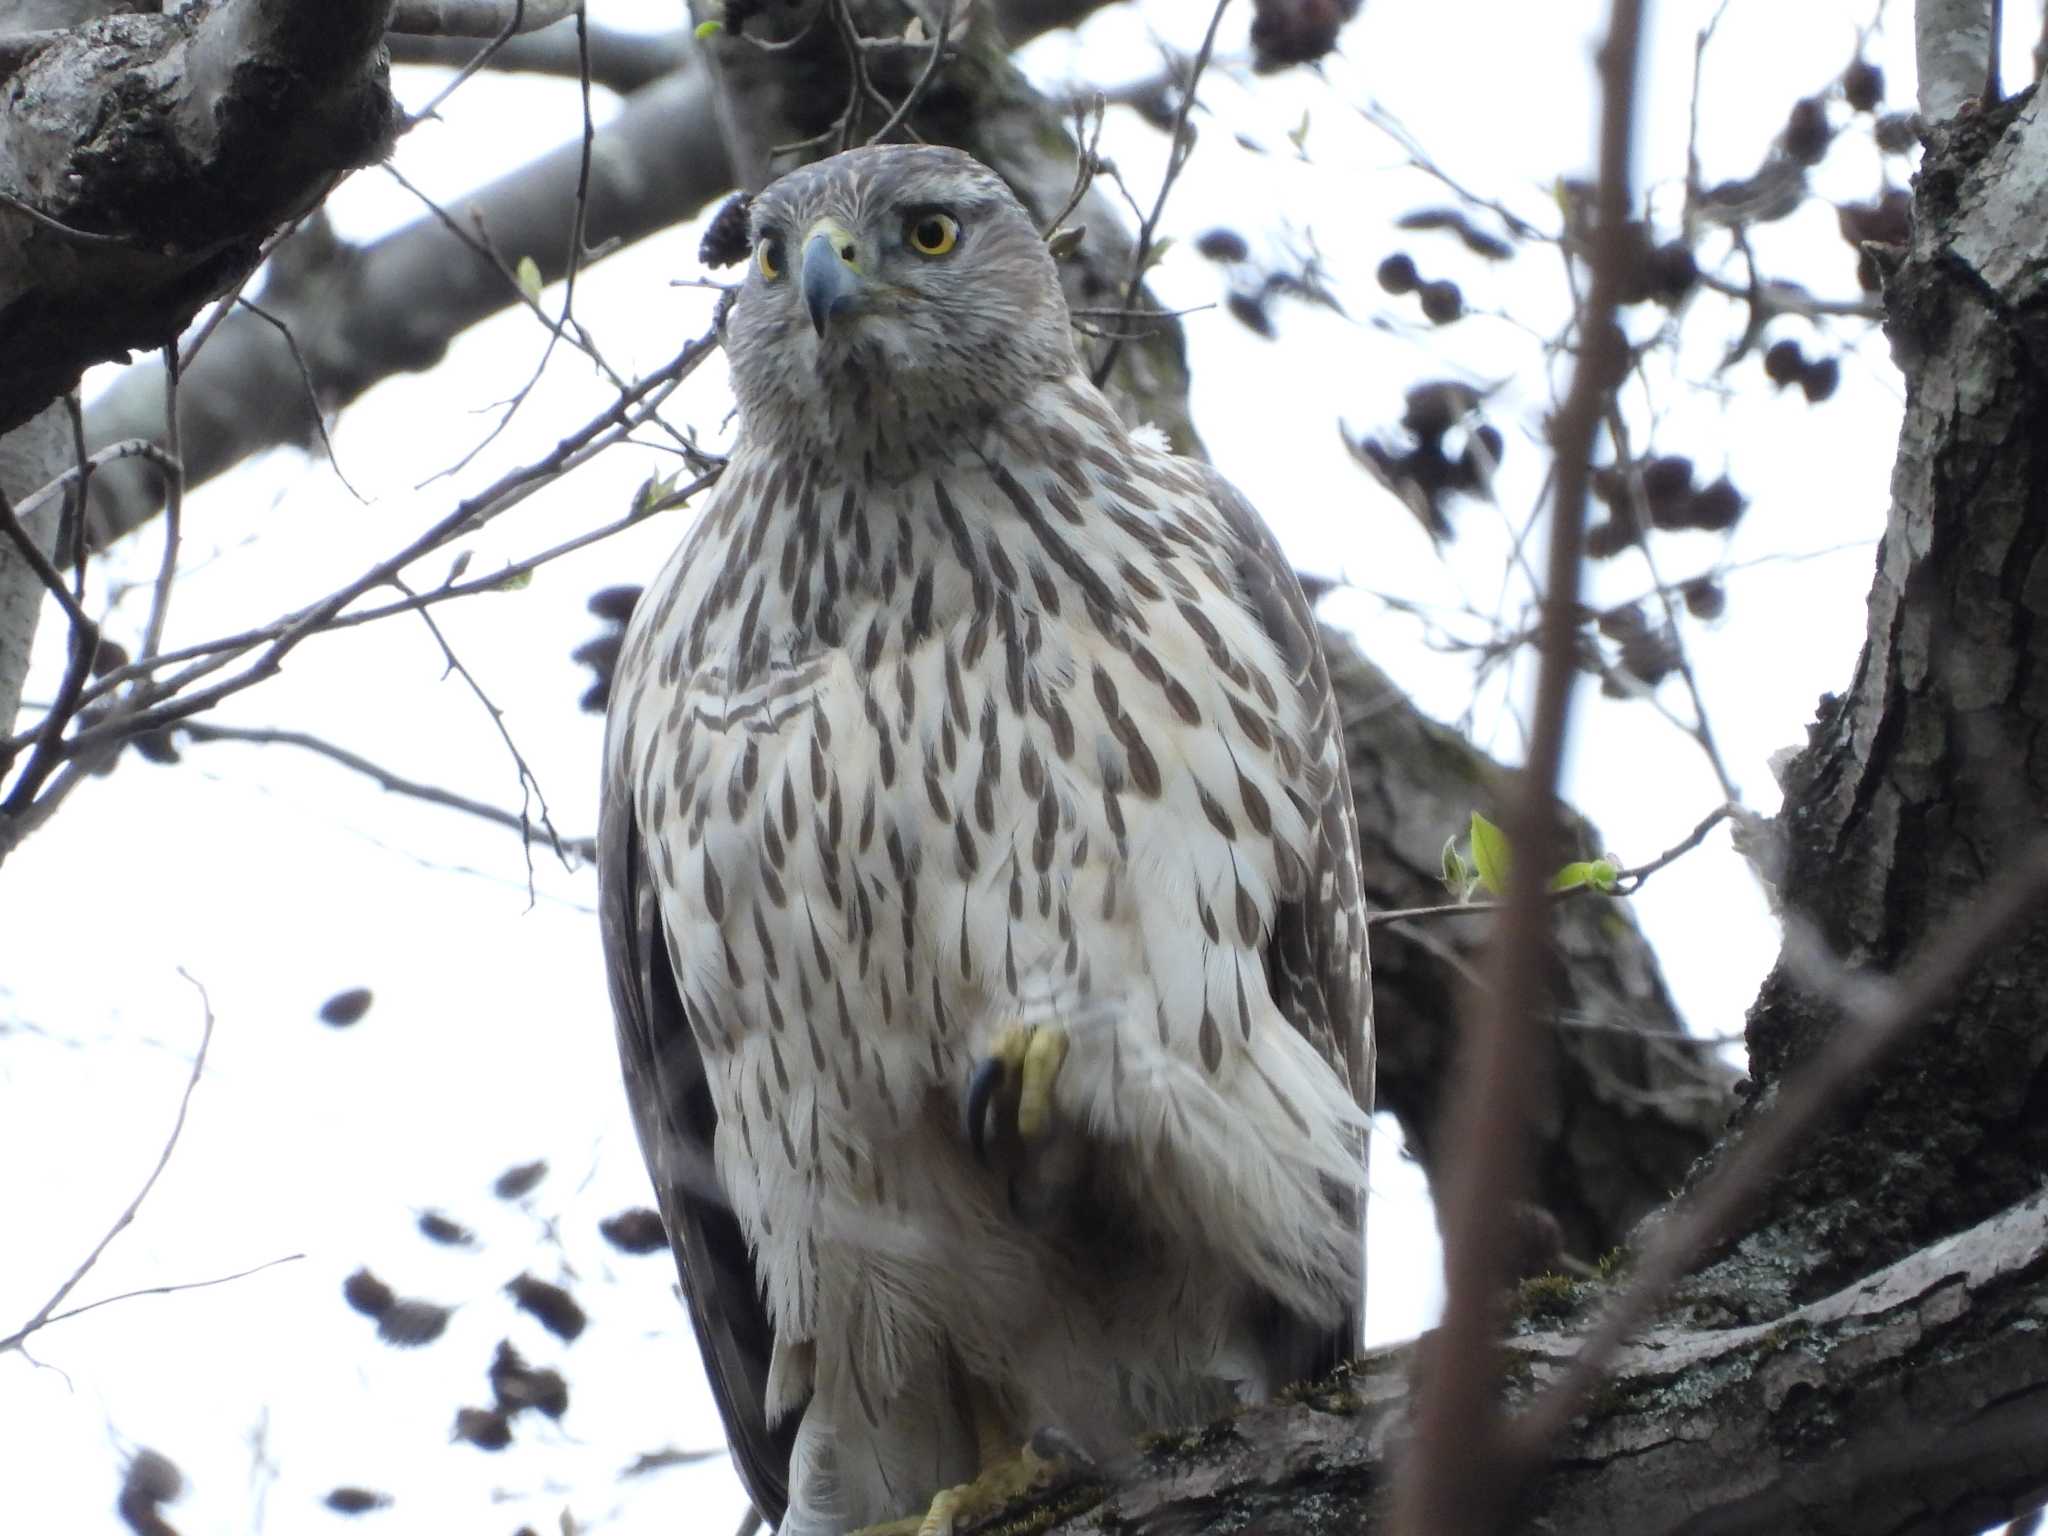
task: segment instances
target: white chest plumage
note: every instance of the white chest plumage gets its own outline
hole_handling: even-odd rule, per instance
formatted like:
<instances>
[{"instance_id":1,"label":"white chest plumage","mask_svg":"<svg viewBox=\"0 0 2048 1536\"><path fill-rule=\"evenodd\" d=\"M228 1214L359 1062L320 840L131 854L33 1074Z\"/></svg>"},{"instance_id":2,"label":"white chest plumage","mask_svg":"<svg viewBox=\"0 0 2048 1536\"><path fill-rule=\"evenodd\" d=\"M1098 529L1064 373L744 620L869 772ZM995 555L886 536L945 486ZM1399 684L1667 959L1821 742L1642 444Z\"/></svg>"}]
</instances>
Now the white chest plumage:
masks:
<instances>
[{"instance_id":1,"label":"white chest plumage","mask_svg":"<svg viewBox=\"0 0 2048 1536\"><path fill-rule=\"evenodd\" d=\"M693 535L649 590L627 640L612 749L632 784L677 975L718 1110L717 1168L756 1258L780 1342L770 1412L840 1393L867 1416L898 1411L952 1358L1003 1391L1046 1376L1028 1361L1064 1348L1077 1397L1107 1390L1131 1421L1229 1375L1233 1318L1254 1291L1309 1317L1338 1312L1355 1262L1330 1197L1354 1178L1357 1114L1341 1082L1273 1006L1262 952L1277 901L1300 897L1327 781L1297 689L1275 686L1279 657L1238 594L1225 529L1199 470L1126 441L1094 393L1075 382L1045 415L1064 425L1025 441L997 426L986 443L902 484L873 484L739 454ZM1055 1100L1067 1128L1118 1150L1104 1172L1116 1198L1145 1217L1128 1291L1014 1221L1001 1180L975 1164L959 1125L971 1068L1003 1029L1051 1022L1073 1042ZM1215 1252L1232 1282L1184 1313L1165 1352L1148 1335L1143 1380L1119 1380L1109 1316L1173 1263L1175 1243ZM934 1250L933 1229L962 1239Z\"/></svg>"}]
</instances>

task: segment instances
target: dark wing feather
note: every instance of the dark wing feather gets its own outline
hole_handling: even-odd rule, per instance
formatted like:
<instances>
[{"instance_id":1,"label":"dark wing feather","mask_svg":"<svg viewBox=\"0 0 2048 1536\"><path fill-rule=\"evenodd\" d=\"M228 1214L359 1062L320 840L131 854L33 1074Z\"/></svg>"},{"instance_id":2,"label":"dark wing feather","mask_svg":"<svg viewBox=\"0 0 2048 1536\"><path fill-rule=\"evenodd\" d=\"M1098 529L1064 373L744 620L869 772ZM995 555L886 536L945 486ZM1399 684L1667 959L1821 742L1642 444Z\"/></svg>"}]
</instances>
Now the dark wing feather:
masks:
<instances>
[{"instance_id":1,"label":"dark wing feather","mask_svg":"<svg viewBox=\"0 0 2048 1536\"><path fill-rule=\"evenodd\" d=\"M698 1043L677 988L654 884L648 875L625 763L612 759L601 799L598 855L601 927L623 1073L634 1121L678 1267L683 1292L737 1469L758 1511L769 1524L779 1523L786 1508L788 1468L800 1412L791 1412L775 1430L765 1423L764 1397L774 1338L744 1238L715 1175L712 1144L717 1121Z\"/></svg>"},{"instance_id":2,"label":"dark wing feather","mask_svg":"<svg viewBox=\"0 0 2048 1536\"><path fill-rule=\"evenodd\" d=\"M1342 725L1316 623L1300 582L1264 521L1234 487L1212 471L1206 476L1217 508L1237 538L1235 572L1243 602L1274 643L1289 676L1274 680L1277 688L1293 687L1304 701L1313 726L1304 745L1307 764L1316 775L1319 798L1309 808L1319 835L1300 895L1278 903L1265 954L1270 990L1278 1007L1347 1077L1356 1101L1369 1115L1373 1109L1375 1067L1370 976L1357 829ZM1343 1339L1334 1341L1339 1359L1359 1349L1365 1297L1362 1266L1355 1313ZM1365 1216L1362 1196L1357 1216L1362 1236Z\"/></svg>"}]
</instances>

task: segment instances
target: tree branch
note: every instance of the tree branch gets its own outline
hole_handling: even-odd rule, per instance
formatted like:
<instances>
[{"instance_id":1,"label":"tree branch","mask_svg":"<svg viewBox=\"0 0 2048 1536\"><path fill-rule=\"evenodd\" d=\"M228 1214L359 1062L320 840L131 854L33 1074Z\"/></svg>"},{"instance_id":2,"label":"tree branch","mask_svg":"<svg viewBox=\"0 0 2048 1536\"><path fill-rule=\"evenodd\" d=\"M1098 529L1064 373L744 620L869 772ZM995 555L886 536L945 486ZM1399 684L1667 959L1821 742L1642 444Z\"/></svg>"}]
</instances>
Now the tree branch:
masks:
<instances>
[{"instance_id":1,"label":"tree branch","mask_svg":"<svg viewBox=\"0 0 2048 1536\"><path fill-rule=\"evenodd\" d=\"M380 49L389 0L240 0L175 16L115 16L62 36L34 54L14 73L0 116L0 315L0 432L17 425L74 386L85 367L174 337L206 300L233 287L254 264L262 237L317 204L340 174L386 153L397 121Z\"/></svg>"},{"instance_id":2,"label":"tree branch","mask_svg":"<svg viewBox=\"0 0 2048 1536\"><path fill-rule=\"evenodd\" d=\"M239 727L192 719L181 724L178 731L193 742L238 742L257 745L285 744L310 751L367 777L384 790L467 814L516 831L529 845L540 837L532 825L531 818L441 787L400 775L350 750L307 732L278 728ZM588 862L596 857L593 837L555 837L550 833L550 843Z\"/></svg>"},{"instance_id":3,"label":"tree branch","mask_svg":"<svg viewBox=\"0 0 2048 1536\"><path fill-rule=\"evenodd\" d=\"M1500 1288L1511 1275L1512 1209L1524 1191L1530 1074L1536 1060L1534 1017L1550 967L1549 873L1560 864L1554 808L1575 675L1579 576L1594 435L1623 371L1627 343L1616 318L1626 261L1641 15L1640 0L1615 0L1599 57L1602 115L1592 283L1579 320L1580 356L1551 433L1556 452L1548 570L1542 595L1541 656L1528 752L1507 826L1516 857L1509 873L1506 916L1489 954L1488 987L1465 1007L1465 1060L1450 1119L1451 1152L1439 1209L1445 1244L1446 1310L1418 1410L1416 1443L1397 1490L1398 1529L1407 1536L1473 1536L1491 1530L1526 1469L1510 1456L1494 1397Z\"/></svg>"},{"instance_id":4,"label":"tree branch","mask_svg":"<svg viewBox=\"0 0 2048 1536\"><path fill-rule=\"evenodd\" d=\"M106 1233L40 1309L12 1334L0 1339L0 1355L17 1348L52 1319L64 1300L92 1269L115 1239L128 1227L167 1166L183 1130L192 1096L203 1072L215 1022L205 988L187 974L186 979L198 990L203 1011L202 1035L179 1103L174 1123L155 1164L144 1184Z\"/></svg>"},{"instance_id":5,"label":"tree branch","mask_svg":"<svg viewBox=\"0 0 2048 1536\"><path fill-rule=\"evenodd\" d=\"M684 67L693 47L686 29L650 35L594 26L589 29L590 75L592 83L624 95L632 92ZM580 63L573 19L511 38L491 56L484 68L497 73L528 73L580 79ZM459 37L394 32L386 39L393 64L463 67L475 57L475 43Z\"/></svg>"},{"instance_id":6,"label":"tree branch","mask_svg":"<svg viewBox=\"0 0 2048 1536\"><path fill-rule=\"evenodd\" d=\"M1971 1229L1765 1325L1715 1329L1673 1319L1644 1332L1617 1355L1608 1382L1498 1529L1570 1532L1574 1536L1819 1536L1965 1536L2038 1505L2048 1479L2048 1213L2048 1192L2038 1192ZM1128 1466L1110 1470L1115 1490L1097 1509L1051 1525L1051 1536L1253 1530L1265 1536L1388 1531L1385 1488L1410 1431L1411 1379L1429 1344L1374 1352L1324 1381L1185 1437L1162 1437ZM1523 1331L1508 1344L1507 1404L1520 1405L1567 1369L1578 1341L1566 1332Z\"/></svg>"}]
</instances>

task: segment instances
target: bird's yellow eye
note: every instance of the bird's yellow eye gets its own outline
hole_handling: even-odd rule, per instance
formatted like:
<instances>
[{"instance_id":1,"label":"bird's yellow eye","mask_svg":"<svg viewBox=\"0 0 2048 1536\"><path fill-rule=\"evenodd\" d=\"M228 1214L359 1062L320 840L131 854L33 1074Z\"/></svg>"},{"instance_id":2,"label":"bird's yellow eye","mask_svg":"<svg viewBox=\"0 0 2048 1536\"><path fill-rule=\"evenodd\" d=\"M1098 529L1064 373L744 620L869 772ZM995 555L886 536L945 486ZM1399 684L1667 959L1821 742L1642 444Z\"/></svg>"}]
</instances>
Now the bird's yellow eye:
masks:
<instances>
[{"instance_id":1,"label":"bird's yellow eye","mask_svg":"<svg viewBox=\"0 0 2048 1536\"><path fill-rule=\"evenodd\" d=\"M755 253L757 266L763 278L769 281L776 281L783 275L782 246L781 240L775 236L765 236L757 242Z\"/></svg>"},{"instance_id":2,"label":"bird's yellow eye","mask_svg":"<svg viewBox=\"0 0 2048 1536\"><path fill-rule=\"evenodd\" d=\"M914 216L908 223L906 237L910 246L921 255L932 257L942 256L954 250L961 229L957 221L948 214L932 212Z\"/></svg>"}]
</instances>

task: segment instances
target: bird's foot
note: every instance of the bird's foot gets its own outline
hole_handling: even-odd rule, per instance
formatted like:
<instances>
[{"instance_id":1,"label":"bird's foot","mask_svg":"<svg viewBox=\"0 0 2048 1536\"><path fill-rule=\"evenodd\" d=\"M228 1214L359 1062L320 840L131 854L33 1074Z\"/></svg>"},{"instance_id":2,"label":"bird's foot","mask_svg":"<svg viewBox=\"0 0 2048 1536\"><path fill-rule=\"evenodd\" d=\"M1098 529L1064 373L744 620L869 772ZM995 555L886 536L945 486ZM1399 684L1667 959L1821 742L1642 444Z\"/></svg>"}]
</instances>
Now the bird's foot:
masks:
<instances>
[{"instance_id":1,"label":"bird's foot","mask_svg":"<svg viewBox=\"0 0 2048 1536\"><path fill-rule=\"evenodd\" d=\"M949 1536L966 1531L1017 1504L1065 1490L1094 1471L1092 1463L1056 1431L1041 1431L1013 1457L987 1465L974 1481L939 1491L933 1498L925 1514L863 1528L850 1536Z\"/></svg>"},{"instance_id":2,"label":"bird's foot","mask_svg":"<svg viewBox=\"0 0 2048 1536\"><path fill-rule=\"evenodd\" d=\"M1014 1138L1028 1146L1044 1139L1052 1129L1054 1118L1053 1090L1069 1049L1068 1033L1057 1025L1011 1025L998 1036L989 1054L981 1059L971 1076L965 1107L966 1130L976 1156L986 1163L989 1143Z\"/></svg>"}]
</instances>

